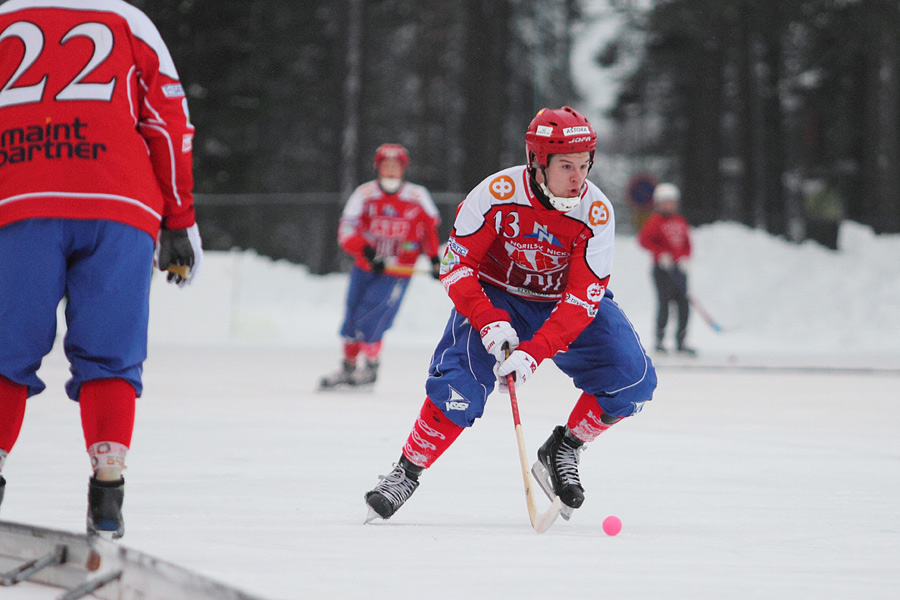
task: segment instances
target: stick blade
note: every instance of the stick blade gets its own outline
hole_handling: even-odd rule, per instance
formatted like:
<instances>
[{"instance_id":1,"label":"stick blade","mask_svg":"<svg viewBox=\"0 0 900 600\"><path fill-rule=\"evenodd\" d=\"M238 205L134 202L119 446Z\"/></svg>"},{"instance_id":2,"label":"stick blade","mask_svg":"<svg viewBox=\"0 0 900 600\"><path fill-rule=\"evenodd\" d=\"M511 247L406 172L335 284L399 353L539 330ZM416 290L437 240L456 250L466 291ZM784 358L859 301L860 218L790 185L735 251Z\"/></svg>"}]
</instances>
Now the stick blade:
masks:
<instances>
[{"instance_id":1,"label":"stick blade","mask_svg":"<svg viewBox=\"0 0 900 600\"><path fill-rule=\"evenodd\" d=\"M561 505L561 501L558 496L554 496L552 503L546 512L542 513L537 513L532 524L534 529L538 533L543 533L549 529L560 515Z\"/></svg>"}]
</instances>

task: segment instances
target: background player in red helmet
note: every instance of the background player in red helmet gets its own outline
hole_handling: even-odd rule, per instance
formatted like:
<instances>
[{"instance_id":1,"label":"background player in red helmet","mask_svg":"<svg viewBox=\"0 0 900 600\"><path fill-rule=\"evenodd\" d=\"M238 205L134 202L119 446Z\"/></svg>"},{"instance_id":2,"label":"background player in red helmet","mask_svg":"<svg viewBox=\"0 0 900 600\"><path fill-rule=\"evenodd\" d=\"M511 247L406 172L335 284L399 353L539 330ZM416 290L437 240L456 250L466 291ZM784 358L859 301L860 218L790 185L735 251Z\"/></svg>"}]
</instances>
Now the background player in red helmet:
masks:
<instances>
[{"instance_id":1,"label":"background player in red helmet","mask_svg":"<svg viewBox=\"0 0 900 600\"><path fill-rule=\"evenodd\" d=\"M551 358L582 392L564 425L558 426L539 450L533 472L547 495L557 494L562 499L566 519L585 500L577 468L582 447L624 417L635 415L651 397L657 383L654 369L634 330L608 290L615 236L612 204L595 185L587 181L596 145L596 136L588 120L572 108L539 110L526 132L527 165L505 169L484 179L461 203L444 256L441 280L455 307L434 353L426 383L427 397L394 469L364 496L372 517L390 518L419 486L419 476L482 414L488 397L499 381L500 392L506 392L506 375L513 374L518 386L525 384L543 361Z\"/></svg>"},{"instance_id":2,"label":"background player in red helmet","mask_svg":"<svg viewBox=\"0 0 900 600\"><path fill-rule=\"evenodd\" d=\"M439 213L427 188L404 180L410 157L405 147L397 144L383 144L375 151L374 162L376 179L360 185L349 197L339 224L338 239L341 248L355 258L350 277L344 321L341 328L344 357L340 369L321 379L320 388L325 389L373 384L376 380L383 335L391 326L399 309L419 255L424 254L430 258L434 277L439 277L438 236ZM361 368L356 367L361 354L364 362Z\"/></svg>"},{"instance_id":3,"label":"background player in red helmet","mask_svg":"<svg viewBox=\"0 0 900 600\"><path fill-rule=\"evenodd\" d=\"M665 353L664 337L668 321L670 304L676 304L678 317L675 335L677 352L693 356L697 352L685 343L690 312L686 266L691 254L690 226L685 218L679 213L680 191L674 184L665 182L657 185L653 191L654 211L638 234L639 243L653 254L653 266L652 275L657 293L658 305L656 324L656 351Z\"/></svg>"},{"instance_id":4,"label":"background player in red helmet","mask_svg":"<svg viewBox=\"0 0 900 600\"><path fill-rule=\"evenodd\" d=\"M118 0L47 1L11 0L0 5L0 219L0 395L0 468L18 438L27 399L46 388L36 373L44 356L50 352L56 335L57 307L65 296L67 329L64 347L73 375L66 385L67 396L79 402L84 435L93 470L88 489L87 532L116 538L123 536L124 465L134 426L135 400L142 393L142 366L146 357L150 286L155 244L161 271L174 264L186 269L169 275L169 281L183 285L191 282L199 270L203 250L193 208L192 147L194 129L189 120L185 94L169 52L154 25L139 9ZM0 500L7 483L0 475Z\"/></svg>"}]
</instances>

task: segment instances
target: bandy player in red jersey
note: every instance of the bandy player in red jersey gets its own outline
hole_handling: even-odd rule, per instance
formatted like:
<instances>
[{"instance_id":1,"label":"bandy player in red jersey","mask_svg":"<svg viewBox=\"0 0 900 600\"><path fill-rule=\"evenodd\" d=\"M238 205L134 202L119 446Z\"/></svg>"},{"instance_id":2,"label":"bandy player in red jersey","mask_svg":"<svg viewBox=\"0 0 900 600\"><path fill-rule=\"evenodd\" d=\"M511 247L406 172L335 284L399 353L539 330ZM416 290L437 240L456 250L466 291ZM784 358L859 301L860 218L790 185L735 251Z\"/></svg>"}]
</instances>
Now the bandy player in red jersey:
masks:
<instances>
[{"instance_id":1,"label":"bandy player in red jersey","mask_svg":"<svg viewBox=\"0 0 900 600\"><path fill-rule=\"evenodd\" d=\"M122 514L125 458L132 438L136 397L142 394L142 364L146 357L150 283L156 247L161 271L178 265L168 280L183 286L196 278L203 252L193 209L192 144L194 129L189 120L185 95L171 57L155 26L140 10L119 0L10 0L0 5L0 471L19 434L27 399L46 388L36 372L55 341L57 304L65 297L67 330L63 346L73 375L66 385L67 396L79 402L84 435L94 474L89 479L87 532L117 538L124 534ZM0 501L7 481L0 475Z\"/></svg>"},{"instance_id":2,"label":"bandy player in red jersey","mask_svg":"<svg viewBox=\"0 0 900 600\"><path fill-rule=\"evenodd\" d=\"M656 351L663 353L667 352L663 342L669 315L669 305L674 302L678 313L675 337L677 352L688 355L695 355L696 351L685 343L690 310L688 295L688 280L686 266L691 256L690 225L679 212L680 190L675 184L665 182L657 185L653 191L654 211L637 235L639 243L653 254L652 276L657 293L658 307L656 323Z\"/></svg>"},{"instance_id":3,"label":"bandy player in red jersey","mask_svg":"<svg viewBox=\"0 0 900 600\"><path fill-rule=\"evenodd\" d=\"M587 119L571 107L539 110L526 132L527 164L494 173L472 190L460 205L443 260L441 280L455 307L434 353L426 383L426 399L394 469L365 495L370 518L390 518L419 486L419 477L483 412L488 397L499 382L500 392L507 392L506 375L513 374L518 386L525 384L543 361L551 358L582 392L564 425L557 426L540 449L532 471L547 495L559 495L567 519L585 498L578 471L579 456L584 444L592 441L619 420L637 414L656 388L655 371L636 333L607 288L613 263L614 215L610 201L588 178L596 145L596 135Z\"/></svg>"},{"instance_id":4,"label":"bandy player in red jersey","mask_svg":"<svg viewBox=\"0 0 900 600\"><path fill-rule=\"evenodd\" d=\"M423 254L431 259L433 277L438 278L440 271L438 227L440 215L426 187L403 180L409 164L409 152L400 144L383 144L375 151L374 160L376 179L358 186L348 199L339 222L338 241L341 248L355 259L350 275L344 319L340 332L343 339L343 360L339 370L321 379L320 389L344 388L372 384L376 381L383 336L392 325L408 286L418 257ZM357 364L360 354L364 359L364 365L358 369Z\"/></svg>"}]
</instances>

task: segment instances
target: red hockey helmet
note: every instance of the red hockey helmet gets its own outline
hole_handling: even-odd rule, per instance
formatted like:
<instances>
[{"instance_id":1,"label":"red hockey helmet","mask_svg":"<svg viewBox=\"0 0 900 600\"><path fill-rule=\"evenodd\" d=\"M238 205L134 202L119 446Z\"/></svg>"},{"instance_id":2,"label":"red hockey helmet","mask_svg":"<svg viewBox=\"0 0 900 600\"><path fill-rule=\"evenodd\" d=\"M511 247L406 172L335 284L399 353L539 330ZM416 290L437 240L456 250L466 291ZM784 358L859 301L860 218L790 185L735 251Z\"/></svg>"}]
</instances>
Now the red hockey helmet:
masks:
<instances>
[{"instance_id":1,"label":"red hockey helmet","mask_svg":"<svg viewBox=\"0 0 900 600\"><path fill-rule=\"evenodd\" d=\"M374 168L377 171L381 162L387 159L393 159L399 161L404 171L408 168L409 162L409 155L407 150L403 145L386 143L377 148L374 157Z\"/></svg>"},{"instance_id":2,"label":"red hockey helmet","mask_svg":"<svg viewBox=\"0 0 900 600\"><path fill-rule=\"evenodd\" d=\"M571 107L565 106L559 109L541 109L531 122L526 133L526 142L527 162L529 169L547 168L550 154L562 154L584 152L590 152L590 160L592 165L595 151L597 136L586 117Z\"/></svg>"}]
</instances>

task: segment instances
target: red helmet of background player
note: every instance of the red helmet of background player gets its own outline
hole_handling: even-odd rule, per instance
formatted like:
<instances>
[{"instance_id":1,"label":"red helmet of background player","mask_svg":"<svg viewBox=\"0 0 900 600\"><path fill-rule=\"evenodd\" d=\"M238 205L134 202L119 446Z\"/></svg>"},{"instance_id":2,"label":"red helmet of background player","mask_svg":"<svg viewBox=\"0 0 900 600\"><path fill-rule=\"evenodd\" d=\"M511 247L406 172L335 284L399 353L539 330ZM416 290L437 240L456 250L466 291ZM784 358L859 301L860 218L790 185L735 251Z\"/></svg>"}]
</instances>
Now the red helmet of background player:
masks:
<instances>
[{"instance_id":1,"label":"red helmet of background player","mask_svg":"<svg viewBox=\"0 0 900 600\"><path fill-rule=\"evenodd\" d=\"M374 168L377 171L381 162L387 159L393 159L399 161L404 172L408 168L409 162L409 155L407 150L404 146L397 144L393 144L387 143L382 145L377 148L374 157Z\"/></svg>"},{"instance_id":2,"label":"red helmet of background player","mask_svg":"<svg viewBox=\"0 0 900 600\"><path fill-rule=\"evenodd\" d=\"M549 155L585 152L589 152L591 166L593 161L597 137L595 132L586 117L571 107L565 106L559 109L541 109L530 123L526 133L526 141L527 163L530 170L548 167Z\"/></svg>"}]
</instances>

